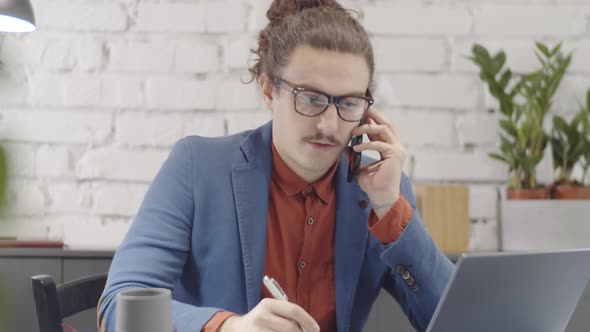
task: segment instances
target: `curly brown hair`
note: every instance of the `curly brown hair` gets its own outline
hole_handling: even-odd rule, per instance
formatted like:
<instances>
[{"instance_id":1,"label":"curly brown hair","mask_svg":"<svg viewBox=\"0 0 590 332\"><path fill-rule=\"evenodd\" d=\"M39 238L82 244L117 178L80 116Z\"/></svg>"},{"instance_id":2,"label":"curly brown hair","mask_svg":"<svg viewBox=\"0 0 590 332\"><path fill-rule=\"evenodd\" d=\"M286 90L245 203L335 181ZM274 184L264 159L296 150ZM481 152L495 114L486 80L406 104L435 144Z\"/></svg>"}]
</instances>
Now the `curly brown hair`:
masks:
<instances>
[{"instance_id":1,"label":"curly brown hair","mask_svg":"<svg viewBox=\"0 0 590 332\"><path fill-rule=\"evenodd\" d=\"M322 50L334 51L364 56L370 71L370 89L373 84L374 66L374 58L373 49L366 31L357 20L352 16L350 11L342 7L336 0L274 0L266 14L269 22L265 28L258 34L258 48L249 50L257 56L254 65L249 68L253 80L258 80L263 73L272 78L280 76L282 69L288 64L289 58L296 47L302 45Z\"/></svg>"}]
</instances>

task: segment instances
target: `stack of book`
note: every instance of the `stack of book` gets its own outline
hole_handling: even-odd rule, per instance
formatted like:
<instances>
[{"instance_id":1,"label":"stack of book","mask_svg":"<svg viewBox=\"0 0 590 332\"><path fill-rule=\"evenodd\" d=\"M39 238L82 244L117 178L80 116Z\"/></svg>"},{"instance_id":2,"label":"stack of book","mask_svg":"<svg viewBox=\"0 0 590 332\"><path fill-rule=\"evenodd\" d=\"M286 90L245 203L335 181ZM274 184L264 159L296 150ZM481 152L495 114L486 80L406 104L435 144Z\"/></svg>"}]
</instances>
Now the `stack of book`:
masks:
<instances>
[{"instance_id":1,"label":"stack of book","mask_svg":"<svg viewBox=\"0 0 590 332\"><path fill-rule=\"evenodd\" d=\"M32 238L26 239L28 238L6 237L0 237L0 248L13 248L17 247L22 248L63 248L65 243L61 240L55 240Z\"/></svg>"}]
</instances>

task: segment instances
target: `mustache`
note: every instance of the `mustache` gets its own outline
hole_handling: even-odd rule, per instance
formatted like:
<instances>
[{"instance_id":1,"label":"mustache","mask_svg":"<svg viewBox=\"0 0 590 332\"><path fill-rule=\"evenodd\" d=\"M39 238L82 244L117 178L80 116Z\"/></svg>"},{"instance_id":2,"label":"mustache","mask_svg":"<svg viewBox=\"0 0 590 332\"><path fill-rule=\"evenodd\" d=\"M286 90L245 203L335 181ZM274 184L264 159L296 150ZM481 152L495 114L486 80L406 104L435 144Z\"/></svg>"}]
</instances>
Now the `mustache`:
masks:
<instances>
[{"instance_id":1,"label":"mustache","mask_svg":"<svg viewBox=\"0 0 590 332\"><path fill-rule=\"evenodd\" d=\"M309 141L315 141L328 142L328 143L333 145L340 146L344 145L344 144L340 142L337 138L331 135L327 136L323 134L320 131L313 136L309 136L304 138L304 140Z\"/></svg>"}]
</instances>

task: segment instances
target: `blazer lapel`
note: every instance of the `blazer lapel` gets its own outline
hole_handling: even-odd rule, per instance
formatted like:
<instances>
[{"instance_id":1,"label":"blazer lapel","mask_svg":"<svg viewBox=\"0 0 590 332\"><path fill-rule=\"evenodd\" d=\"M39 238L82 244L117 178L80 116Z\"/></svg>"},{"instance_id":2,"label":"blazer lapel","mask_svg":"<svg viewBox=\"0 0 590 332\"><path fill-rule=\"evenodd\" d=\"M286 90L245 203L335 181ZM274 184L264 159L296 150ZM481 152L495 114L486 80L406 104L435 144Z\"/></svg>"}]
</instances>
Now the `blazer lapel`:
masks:
<instances>
[{"instance_id":1,"label":"blazer lapel","mask_svg":"<svg viewBox=\"0 0 590 332\"><path fill-rule=\"evenodd\" d=\"M268 202L272 164L272 145L271 122L250 133L241 145L241 149L246 159L244 163L234 165L231 173L238 228L243 260L248 311L252 310L258 303L260 299L266 247ZM359 202L368 198L356 181L348 183L346 179L347 164L343 153L335 175L336 187L335 263L336 312L338 324L338 331L348 331L351 311L365 252L368 229L367 223L370 207L362 207Z\"/></svg>"},{"instance_id":2,"label":"blazer lapel","mask_svg":"<svg viewBox=\"0 0 590 332\"><path fill-rule=\"evenodd\" d=\"M367 196L362 190L357 182L348 183L346 177L347 166L344 154L342 154L339 167L336 173L336 200L335 251L335 282L336 302L337 330L345 332L349 330L349 322L355 294L365 252L368 233L368 215L371 208L359 203L363 200L368 200Z\"/></svg>"},{"instance_id":3,"label":"blazer lapel","mask_svg":"<svg viewBox=\"0 0 590 332\"><path fill-rule=\"evenodd\" d=\"M241 149L246 159L245 163L234 165L231 173L235 206L244 268L245 284L248 312L256 306L260 298L265 256L267 232L267 218L269 195L272 156L271 147L271 122L251 132L241 145Z\"/></svg>"}]
</instances>

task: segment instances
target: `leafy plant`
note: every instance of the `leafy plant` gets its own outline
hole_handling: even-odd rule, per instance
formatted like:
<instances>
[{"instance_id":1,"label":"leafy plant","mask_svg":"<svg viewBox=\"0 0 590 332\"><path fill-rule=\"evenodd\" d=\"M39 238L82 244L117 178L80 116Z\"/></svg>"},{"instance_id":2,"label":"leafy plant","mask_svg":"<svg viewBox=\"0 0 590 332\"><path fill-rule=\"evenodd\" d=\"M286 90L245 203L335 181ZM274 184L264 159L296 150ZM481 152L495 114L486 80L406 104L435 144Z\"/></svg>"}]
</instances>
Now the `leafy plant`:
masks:
<instances>
[{"instance_id":1,"label":"leafy plant","mask_svg":"<svg viewBox=\"0 0 590 332\"><path fill-rule=\"evenodd\" d=\"M1 145L0 148L0 211L1 211L5 201L5 191L7 179L7 164L4 150Z\"/></svg>"},{"instance_id":2,"label":"leafy plant","mask_svg":"<svg viewBox=\"0 0 590 332\"><path fill-rule=\"evenodd\" d=\"M590 186L589 172L590 168L590 89L588 89L586 96L586 105L581 105L580 113L585 114L585 116L580 116L584 119L582 121L586 128L586 134L581 138L584 142L584 147L580 162L582 167L583 173L581 181L581 184L584 185Z\"/></svg>"},{"instance_id":3,"label":"leafy plant","mask_svg":"<svg viewBox=\"0 0 590 332\"><path fill-rule=\"evenodd\" d=\"M509 86L514 77L510 68L503 69L506 61L506 56L504 51L500 51L492 56L485 47L475 44L472 49L473 56L468 58L480 67L480 79L486 83L491 94L499 103L502 117L500 124L503 134L500 134L501 144L501 153L491 153L490 157L497 159L508 164L510 177L510 186L513 188L520 188L521 184L521 169L519 160L523 159L520 151L513 149L513 143L517 138L517 130L514 129L515 125L519 121L521 114L515 105L515 98L522 83L519 81L510 87Z\"/></svg>"},{"instance_id":4,"label":"leafy plant","mask_svg":"<svg viewBox=\"0 0 590 332\"><path fill-rule=\"evenodd\" d=\"M588 153L589 146L587 137L589 128L588 116L585 110L580 110L568 124L565 119L558 115L553 116L553 128L551 138L551 142L553 162L553 167L557 174L555 182L561 184L582 184L577 181L572 181L572 172L574 168L580 161L583 155Z\"/></svg>"},{"instance_id":5,"label":"leafy plant","mask_svg":"<svg viewBox=\"0 0 590 332\"><path fill-rule=\"evenodd\" d=\"M0 148L0 212L2 212L5 201L5 190L7 179L7 171L5 154L1 145ZM7 313L8 309L7 302L8 302L1 272L0 273L0 330L4 330L4 325L7 320ZM0 220L1 222L1 215Z\"/></svg>"},{"instance_id":6,"label":"leafy plant","mask_svg":"<svg viewBox=\"0 0 590 332\"><path fill-rule=\"evenodd\" d=\"M468 58L480 68L480 79L486 83L491 94L500 104L500 153L489 153L490 157L508 164L510 179L510 187L514 189L531 189L537 187L536 170L537 166L544 157L544 151L550 139L543 126L545 118L552 104L552 100L571 61L572 54L564 56L561 51L561 43L550 50L546 45L536 42L536 56L541 64L541 68L530 73L518 77L514 76L510 68L505 68L506 56L504 51L500 51L492 56L485 47L477 44L472 47L472 56Z\"/></svg>"}]
</instances>

